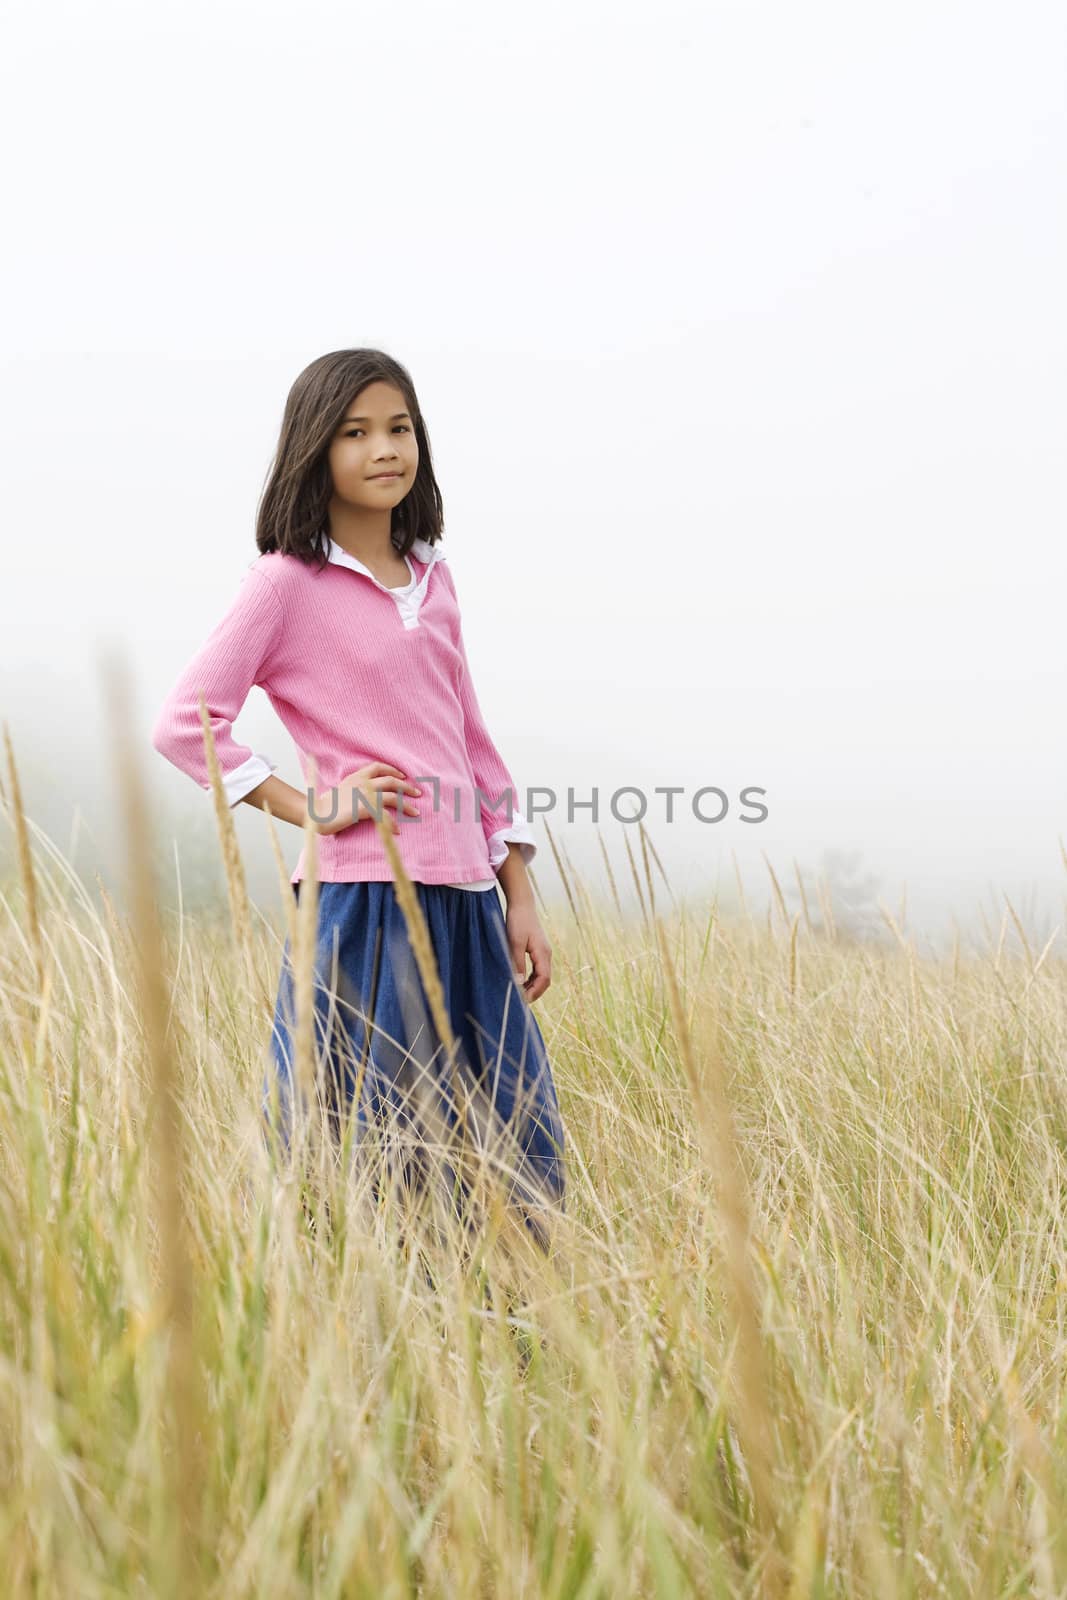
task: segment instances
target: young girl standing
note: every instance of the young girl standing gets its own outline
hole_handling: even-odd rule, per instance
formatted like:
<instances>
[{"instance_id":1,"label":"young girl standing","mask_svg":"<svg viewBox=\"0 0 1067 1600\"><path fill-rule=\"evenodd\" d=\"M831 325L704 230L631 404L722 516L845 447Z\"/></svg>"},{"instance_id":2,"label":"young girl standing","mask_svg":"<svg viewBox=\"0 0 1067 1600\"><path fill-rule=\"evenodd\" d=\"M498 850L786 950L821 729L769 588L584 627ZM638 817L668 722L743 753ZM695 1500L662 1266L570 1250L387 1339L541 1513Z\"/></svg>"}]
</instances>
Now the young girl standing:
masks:
<instances>
[{"instance_id":1,"label":"young girl standing","mask_svg":"<svg viewBox=\"0 0 1067 1600\"><path fill-rule=\"evenodd\" d=\"M415 388L405 368L380 350L354 349L322 355L300 374L288 395L275 459L259 506L254 559L230 608L179 677L163 705L151 734L154 748L210 792L198 699L203 692L229 804L246 801L296 826L315 829L319 902L314 979L316 1029L332 1126L354 1114L359 1130L390 1121L417 1131L428 1107L434 1124L456 1124L456 1106L447 1088L445 1050L435 1036L386 851L371 811L387 818L427 925L465 1080L507 1135L522 1217L543 1247L548 1238L535 1210L564 1206L563 1129L545 1042L529 1005L550 986L552 953L536 914L527 868L537 849L510 776L480 713L465 650L455 586L442 549L442 502ZM253 685L261 685L297 747L306 787L299 791L274 775L277 764L235 741L230 730ZM293 976L286 939L263 1093L267 1133L273 1106L288 1149L293 1101ZM303 849L291 880L296 898L306 869ZM418 1158L405 1165L404 1181L421 1181Z\"/></svg>"}]
</instances>

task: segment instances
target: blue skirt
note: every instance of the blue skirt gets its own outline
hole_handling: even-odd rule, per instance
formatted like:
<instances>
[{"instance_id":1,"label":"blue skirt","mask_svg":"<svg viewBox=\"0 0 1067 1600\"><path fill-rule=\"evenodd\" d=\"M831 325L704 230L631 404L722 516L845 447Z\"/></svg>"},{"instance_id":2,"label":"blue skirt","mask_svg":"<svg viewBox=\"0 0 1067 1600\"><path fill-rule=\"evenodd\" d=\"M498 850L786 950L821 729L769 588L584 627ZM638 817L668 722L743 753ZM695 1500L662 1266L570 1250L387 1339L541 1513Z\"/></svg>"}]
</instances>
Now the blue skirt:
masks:
<instances>
[{"instance_id":1,"label":"blue skirt","mask_svg":"<svg viewBox=\"0 0 1067 1600\"><path fill-rule=\"evenodd\" d=\"M496 891L466 891L447 885L413 884L427 927L458 1052L449 1066L446 1048L438 1036L393 882L320 882L314 985L316 1074L331 1127L340 1140L348 1123L358 1152L371 1129L404 1130L401 1182L409 1191L424 1182L426 1168L419 1151L439 1147L461 1116L504 1179L508 1195L537 1242L547 1249L548 1235L541 1219L546 1209L564 1210L563 1125L543 1035L513 972L503 909ZM276 1132L288 1152L294 1100L294 977L288 936L282 960L262 1102L265 1138ZM451 1172L442 1154L436 1170ZM298 904L301 883L292 884Z\"/></svg>"}]
</instances>

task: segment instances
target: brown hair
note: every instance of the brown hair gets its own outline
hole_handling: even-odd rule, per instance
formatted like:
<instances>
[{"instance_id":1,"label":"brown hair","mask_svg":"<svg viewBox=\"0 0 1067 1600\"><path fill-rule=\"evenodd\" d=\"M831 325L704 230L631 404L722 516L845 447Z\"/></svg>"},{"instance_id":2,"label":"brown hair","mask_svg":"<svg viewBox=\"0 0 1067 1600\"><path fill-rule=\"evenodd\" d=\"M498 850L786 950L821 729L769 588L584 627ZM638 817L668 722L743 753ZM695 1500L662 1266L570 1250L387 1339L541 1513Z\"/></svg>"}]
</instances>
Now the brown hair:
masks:
<instances>
[{"instance_id":1,"label":"brown hair","mask_svg":"<svg viewBox=\"0 0 1067 1600\"><path fill-rule=\"evenodd\" d=\"M442 537L444 503L434 474L429 440L411 377L401 364L379 349L338 350L318 357L301 372L289 390L274 460L256 513L256 544L261 554L279 551L324 568L328 559L328 506L334 489L327 451L350 403L368 384L380 380L395 385L402 393L413 424L419 452L417 474L408 495L392 510L391 539L399 554L406 555L417 537L432 545Z\"/></svg>"}]
</instances>

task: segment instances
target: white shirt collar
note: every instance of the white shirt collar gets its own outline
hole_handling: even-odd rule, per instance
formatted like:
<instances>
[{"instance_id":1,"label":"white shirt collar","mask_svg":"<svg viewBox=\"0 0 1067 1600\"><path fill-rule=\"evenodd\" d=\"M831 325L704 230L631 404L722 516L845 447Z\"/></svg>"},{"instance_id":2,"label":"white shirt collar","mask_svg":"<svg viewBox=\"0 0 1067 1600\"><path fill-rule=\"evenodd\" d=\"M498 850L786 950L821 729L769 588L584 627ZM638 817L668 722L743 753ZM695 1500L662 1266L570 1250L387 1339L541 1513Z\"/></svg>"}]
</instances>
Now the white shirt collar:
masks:
<instances>
[{"instance_id":1,"label":"white shirt collar","mask_svg":"<svg viewBox=\"0 0 1067 1600\"><path fill-rule=\"evenodd\" d=\"M378 581L366 565L345 551L333 538L329 536L327 554L329 560L337 564L348 566L369 576L377 583ZM410 553L427 565L427 572L423 576L428 576L429 569L435 561L446 558L442 551L421 538L416 538L413 542Z\"/></svg>"}]
</instances>

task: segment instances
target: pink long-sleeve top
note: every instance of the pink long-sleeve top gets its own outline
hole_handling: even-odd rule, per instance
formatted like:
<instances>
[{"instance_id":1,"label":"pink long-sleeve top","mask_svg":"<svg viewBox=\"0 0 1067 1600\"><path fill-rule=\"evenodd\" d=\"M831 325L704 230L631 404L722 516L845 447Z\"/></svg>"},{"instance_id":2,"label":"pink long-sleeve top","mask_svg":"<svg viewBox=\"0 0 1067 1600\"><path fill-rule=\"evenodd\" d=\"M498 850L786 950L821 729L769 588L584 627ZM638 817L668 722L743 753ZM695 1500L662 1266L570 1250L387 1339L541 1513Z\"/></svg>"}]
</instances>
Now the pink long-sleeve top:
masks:
<instances>
[{"instance_id":1,"label":"pink long-sleeve top","mask_svg":"<svg viewBox=\"0 0 1067 1600\"><path fill-rule=\"evenodd\" d=\"M417 539L408 558L413 581L399 591L383 586L365 566L330 540L324 569L274 551L251 562L229 609L180 675L164 702L150 736L156 750L210 792L198 701L203 691L227 796L233 805L273 770L273 764L233 739L232 726L254 685L260 685L294 741L307 787L315 758L319 813L330 811L329 788L373 760L396 766L422 788L418 818L395 812L401 832L393 837L406 871L414 881L475 889L491 889L512 840L529 863L537 852L532 829L520 810L514 782L485 725L472 682L453 579L441 549ZM338 833L317 835L318 878L323 881L393 881L392 870L374 820L366 816ZM291 882L305 876L305 852L302 848Z\"/></svg>"}]
</instances>

